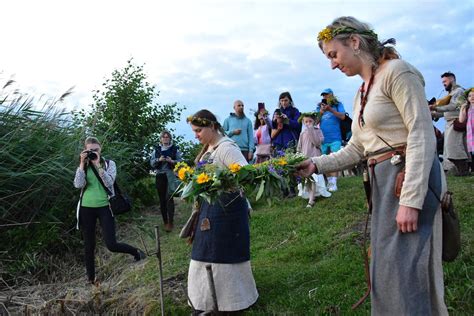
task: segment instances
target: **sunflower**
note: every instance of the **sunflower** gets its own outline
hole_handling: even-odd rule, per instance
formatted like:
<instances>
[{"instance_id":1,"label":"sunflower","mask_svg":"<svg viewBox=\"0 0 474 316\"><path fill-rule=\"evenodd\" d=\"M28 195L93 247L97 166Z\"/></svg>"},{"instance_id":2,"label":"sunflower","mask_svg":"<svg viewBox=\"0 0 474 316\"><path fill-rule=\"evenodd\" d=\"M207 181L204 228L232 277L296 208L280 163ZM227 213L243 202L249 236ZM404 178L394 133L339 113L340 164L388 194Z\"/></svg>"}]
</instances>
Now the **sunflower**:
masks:
<instances>
[{"instance_id":1,"label":"sunflower","mask_svg":"<svg viewBox=\"0 0 474 316\"><path fill-rule=\"evenodd\" d=\"M178 170L178 178L182 181L186 180L185 179L187 174L192 174L193 172L193 170L189 167L183 167Z\"/></svg>"},{"instance_id":2,"label":"sunflower","mask_svg":"<svg viewBox=\"0 0 474 316\"><path fill-rule=\"evenodd\" d=\"M230 163L229 168L232 173L237 173L241 168L241 166L239 164L235 163L231 164Z\"/></svg>"},{"instance_id":3,"label":"sunflower","mask_svg":"<svg viewBox=\"0 0 474 316\"><path fill-rule=\"evenodd\" d=\"M211 179L211 178L208 174L204 173L202 173L198 175L196 181L199 184L201 184L209 182Z\"/></svg>"}]
</instances>

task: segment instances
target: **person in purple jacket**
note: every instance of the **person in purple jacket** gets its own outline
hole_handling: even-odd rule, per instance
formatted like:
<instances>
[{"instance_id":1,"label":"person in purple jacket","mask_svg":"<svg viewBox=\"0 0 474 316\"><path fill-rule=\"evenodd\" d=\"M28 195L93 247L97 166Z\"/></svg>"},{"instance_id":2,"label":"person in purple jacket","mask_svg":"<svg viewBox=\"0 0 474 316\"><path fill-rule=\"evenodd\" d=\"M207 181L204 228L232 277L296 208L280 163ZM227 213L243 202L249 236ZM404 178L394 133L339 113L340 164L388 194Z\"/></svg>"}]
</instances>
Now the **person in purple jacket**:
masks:
<instances>
[{"instance_id":1,"label":"person in purple jacket","mask_svg":"<svg viewBox=\"0 0 474 316\"><path fill-rule=\"evenodd\" d=\"M279 97L279 107L275 111L273 115L272 126L272 141L273 145L276 150L284 150L290 147L296 147L301 129L301 125L298 121L300 114L299 110L295 107L291 96L289 92L282 92Z\"/></svg>"},{"instance_id":2,"label":"person in purple jacket","mask_svg":"<svg viewBox=\"0 0 474 316\"><path fill-rule=\"evenodd\" d=\"M283 151L289 148L296 148L301 130L301 124L298 120L300 116L299 110L295 107L291 96L289 92L282 92L279 97L279 108L275 110L273 116L271 137L273 146L276 151ZM285 190L283 193L285 197L289 198L296 197L296 192L295 187L290 186L289 190Z\"/></svg>"}]
</instances>

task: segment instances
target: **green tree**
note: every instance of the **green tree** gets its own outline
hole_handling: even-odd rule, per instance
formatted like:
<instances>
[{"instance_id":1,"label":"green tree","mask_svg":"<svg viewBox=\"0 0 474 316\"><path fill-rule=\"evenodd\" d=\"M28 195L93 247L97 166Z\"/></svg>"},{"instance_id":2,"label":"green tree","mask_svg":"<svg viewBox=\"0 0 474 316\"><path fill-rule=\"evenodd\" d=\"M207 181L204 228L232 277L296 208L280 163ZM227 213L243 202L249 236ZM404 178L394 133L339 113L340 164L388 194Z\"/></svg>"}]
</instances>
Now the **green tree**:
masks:
<instances>
[{"instance_id":1,"label":"green tree","mask_svg":"<svg viewBox=\"0 0 474 316\"><path fill-rule=\"evenodd\" d=\"M89 134L97 136L105 141L105 150L108 144L115 143L121 143L130 150L129 157L113 157L113 152L107 154L120 162L122 167L136 179L147 174L147 160L152 148L159 140L159 133L166 128L167 124L179 121L182 112L185 108L175 104L160 104L156 102L160 92L148 82L143 66L137 65L130 58L125 68L113 71L111 78L105 80L102 90L96 90L93 97L95 101L90 112L82 110L75 115L78 123L84 126Z\"/></svg>"}]
</instances>

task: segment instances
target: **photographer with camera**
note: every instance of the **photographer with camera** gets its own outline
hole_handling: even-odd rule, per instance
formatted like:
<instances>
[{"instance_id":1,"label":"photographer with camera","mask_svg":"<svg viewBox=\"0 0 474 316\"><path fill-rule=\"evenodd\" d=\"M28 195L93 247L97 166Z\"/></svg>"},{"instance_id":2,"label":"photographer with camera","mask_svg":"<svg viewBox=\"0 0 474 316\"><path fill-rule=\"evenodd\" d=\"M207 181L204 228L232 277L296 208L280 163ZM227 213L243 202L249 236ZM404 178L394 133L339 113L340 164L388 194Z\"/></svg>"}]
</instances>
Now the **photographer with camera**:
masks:
<instances>
[{"instance_id":1,"label":"photographer with camera","mask_svg":"<svg viewBox=\"0 0 474 316\"><path fill-rule=\"evenodd\" d=\"M77 228L81 230L84 240L85 260L88 282L94 285L99 285L95 272L95 260L94 256L96 236L96 222L98 218L102 229L102 234L108 249L113 252L127 253L133 256L136 262L145 258L145 254L141 250L124 243L118 243L116 239L114 216L109 206L109 197L103 185L114 195L114 184L116 176L116 165L114 161L110 160L106 160L101 157L101 146L99 141L94 137L89 137L85 140L84 149L80 155L80 163L75 175L74 182L74 186L81 190L80 198L77 209ZM93 167L97 173L94 172Z\"/></svg>"}]
</instances>

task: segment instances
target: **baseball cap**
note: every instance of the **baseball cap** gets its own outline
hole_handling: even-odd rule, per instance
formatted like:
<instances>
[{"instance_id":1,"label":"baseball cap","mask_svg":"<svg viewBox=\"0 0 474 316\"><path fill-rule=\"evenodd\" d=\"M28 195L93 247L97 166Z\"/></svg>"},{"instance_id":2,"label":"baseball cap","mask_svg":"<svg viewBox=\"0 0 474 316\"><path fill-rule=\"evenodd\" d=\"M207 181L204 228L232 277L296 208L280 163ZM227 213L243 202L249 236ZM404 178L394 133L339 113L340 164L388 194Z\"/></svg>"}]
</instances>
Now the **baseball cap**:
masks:
<instances>
[{"instance_id":1,"label":"baseball cap","mask_svg":"<svg viewBox=\"0 0 474 316\"><path fill-rule=\"evenodd\" d=\"M333 93L332 89L328 88L324 89L321 93L321 95L326 94L333 94Z\"/></svg>"}]
</instances>

